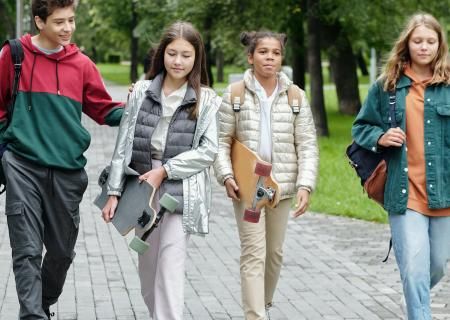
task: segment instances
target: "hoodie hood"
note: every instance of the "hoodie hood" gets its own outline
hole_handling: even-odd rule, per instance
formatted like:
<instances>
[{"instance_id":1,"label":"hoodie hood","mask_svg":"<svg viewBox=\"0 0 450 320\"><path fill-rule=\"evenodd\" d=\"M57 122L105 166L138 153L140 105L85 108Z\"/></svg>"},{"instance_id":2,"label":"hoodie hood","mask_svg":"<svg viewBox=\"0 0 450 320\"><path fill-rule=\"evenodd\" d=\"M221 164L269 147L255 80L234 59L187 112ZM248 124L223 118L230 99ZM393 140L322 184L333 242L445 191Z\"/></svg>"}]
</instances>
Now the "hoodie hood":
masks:
<instances>
[{"instance_id":1,"label":"hoodie hood","mask_svg":"<svg viewBox=\"0 0 450 320\"><path fill-rule=\"evenodd\" d=\"M74 44L72 43L62 47L64 49L59 52L49 55L47 55L38 49L32 42L31 37L33 37L29 34L27 34L23 36L22 35L21 40L22 44L24 48L24 50L26 50L36 55L44 56L49 59L53 60L60 61L78 53L80 51L78 47Z\"/></svg>"}]
</instances>

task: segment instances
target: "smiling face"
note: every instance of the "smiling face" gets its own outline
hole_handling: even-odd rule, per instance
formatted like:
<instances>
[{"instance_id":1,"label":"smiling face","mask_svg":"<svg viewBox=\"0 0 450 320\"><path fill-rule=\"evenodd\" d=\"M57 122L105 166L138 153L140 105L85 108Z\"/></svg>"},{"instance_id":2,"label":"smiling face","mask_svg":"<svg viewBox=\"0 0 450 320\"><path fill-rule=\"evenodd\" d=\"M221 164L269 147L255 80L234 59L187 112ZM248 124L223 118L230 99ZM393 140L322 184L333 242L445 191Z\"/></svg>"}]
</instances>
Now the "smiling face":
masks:
<instances>
[{"instance_id":1,"label":"smiling face","mask_svg":"<svg viewBox=\"0 0 450 320\"><path fill-rule=\"evenodd\" d=\"M278 39L270 37L259 39L257 44L253 53L249 53L248 57L248 61L253 67L254 72L257 77L265 78L269 78L276 77L277 72L280 70L282 61L282 49L280 41Z\"/></svg>"},{"instance_id":2,"label":"smiling face","mask_svg":"<svg viewBox=\"0 0 450 320\"><path fill-rule=\"evenodd\" d=\"M55 8L51 15L50 14L47 18L44 22L40 17L36 16L35 19L36 24L40 32L39 35L40 45L47 49L54 49L60 46L64 46L69 44L73 33L75 30L75 13L73 5L61 8Z\"/></svg>"},{"instance_id":3,"label":"smiling face","mask_svg":"<svg viewBox=\"0 0 450 320\"><path fill-rule=\"evenodd\" d=\"M434 60L437 54L439 46L439 39L438 34L434 30L429 28L424 25L420 25L412 32L408 42L408 48L412 66L416 66L420 67L431 66L432 61Z\"/></svg>"},{"instance_id":4,"label":"smiling face","mask_svg":"<svg viewBox=\"0 0 450 320\"><path fill-rule=\"evenodd\" d=\"M166 72L166 76L175 81L186 80L189 74L192 70L194 65L195 59L195 49L192 44L182 38L178 38L173 41L167 45L165 49L164 56L164 64Z\"/></svg>"}]
</instances>

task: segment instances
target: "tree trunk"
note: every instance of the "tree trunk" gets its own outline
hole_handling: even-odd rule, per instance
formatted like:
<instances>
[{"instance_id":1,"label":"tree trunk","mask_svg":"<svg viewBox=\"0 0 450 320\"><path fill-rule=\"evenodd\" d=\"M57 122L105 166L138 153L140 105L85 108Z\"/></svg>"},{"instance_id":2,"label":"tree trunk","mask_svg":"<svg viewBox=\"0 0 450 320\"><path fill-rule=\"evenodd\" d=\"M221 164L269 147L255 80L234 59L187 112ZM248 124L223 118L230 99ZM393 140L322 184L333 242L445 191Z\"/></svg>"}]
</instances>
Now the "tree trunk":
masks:
<instances>
[{"instance_id":1,"label":"tree trunk","mask_svg":"<svg viewBox=\"0 0 450 320\"><path fill-rule=\"evenodd\" d=\"M362 75L367 76L369 75L369 70L368 70L366 61L364 58L361 48L358 52L357 57L358 65Z\"/></svg>"},{"instance_id":2,"label":"tree trunk","mask_svg":"<svg viewBox=\"0 0 450 320\"><path fill-rule=\"evenodd\" d=\"M335 25L329 28L330 32L337 32L334 36L330 35L335 40L333 44L329 49L329 58L332 71L332 78L336 86L336 90L338 99L338 108L341 113L349 115L353 115L357 114L361 107L358 85L357 69L356 58L353 52L349 39L337 22Z\"/></svg>"},{"instance_id":3,"label":"tree trunk","mask_svg":"<svg viewBox=\"0 0 450 320\"><path fill-rule=\"evenodd\" d=\"M304 40L305 42L304 23L304 17L303 10L306 6L305 0L296 0L294 5L298 6L298 11L290 16L289 23L289 40L292 51L293 82L302 88L305 88L305 74L306 70L305 62L306 58Z\"/></svg>"},{"instance_id":4,"label":"tree trunk","mask_svg":"<svg viewBox=\"0 0 450 320\"><path fill-rule=\"evenodd\" d=\"M136 82L138 79L138 39L135 35L134 31L137 26L138 21L138 17L136 9L136 1L134 0L130 0L132 1L131 6L132 4L132 16L130 29L131 39L130 51L131 55L130 78L131 82Z\"/></svg>"},{"instance_id":5,"label":"tree trunk","mask_svg":"<svg viewBox=\"0 0 450 320\"><path fill-rule=\"evenodd\" d=\"M32 8L32 2L34 1L30 0L30 34L32 35L36 35L38 33L37 30L34 20L34 17L32 13L31 6Z\"/></svg>"},{"instance_id":6,"label":"tree trunk","mask_svg":"<svg viewBox=\"0 0 450 320\"><path fill-rule=\"evenodd\" d=\"M211 14L206 16L204 23L204 30L206 30L207 31L203 34L204 38L206 61L207 72L210 86L213 87L214 81L212 70L213 60L214 59L212 54L211 43L211 34L210 34L213 24L213 15Z\"/></svg>"},{"instance_id":7,"label":"tree trunk","mask_svg":"<svg viewBox=\"0 0 450 320\"><path fill-rule=\"evenodd\" d=\"M224 58L222 50L219 48L217 48L216 53L216 62L217 78L217 82L224 82Z\"/></svg>"},{"instance_id":8,"label":"tree trunk","mask_svg":"<svg viewBox=\"0 0 450 320\"><path fill-rule=\"evenodd\" d=\"M311 97L311 107L318 135L323 136L329 136L329 132L327 123L327 119L324 102L323 87L323 80L321 63L320 40L320 22L318 14L319 0L307 0L308 10L308 17L307 21L308 29L308 48L307 52L308 58L308 70L310 75Z\"/></svg>"}]
</instances>

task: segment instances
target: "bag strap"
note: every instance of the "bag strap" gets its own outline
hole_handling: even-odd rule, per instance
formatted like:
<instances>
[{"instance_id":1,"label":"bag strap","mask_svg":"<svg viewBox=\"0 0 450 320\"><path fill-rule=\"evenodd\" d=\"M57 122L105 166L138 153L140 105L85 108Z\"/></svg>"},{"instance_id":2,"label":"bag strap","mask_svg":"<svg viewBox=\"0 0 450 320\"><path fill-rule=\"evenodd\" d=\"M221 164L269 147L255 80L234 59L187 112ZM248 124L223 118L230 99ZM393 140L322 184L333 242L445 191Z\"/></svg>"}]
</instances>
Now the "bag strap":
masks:
<instances>
[{"instance_id":1,"label":"bag strap","mask_svg":"<svg viewBox=\"0 0 450 320\"><path fill-rule=\"evenodd\" d=\"M396 116L395 118L396 104L396 95L395 91L389 91L389 110L390 124L391 128L393 128L397 127ZM393 243L392 242L392 238L391 236L389 243L388 251L386 257L382 261L382 262L386 263L388 259L392 248Z\"/></svg>"},{"instance_id":2,"label":"bag strap","mask_svg":"<svg viewBox=\"0 0 450 320\"><path fill-rule=\"evenodd\" d=\"M231 87L230 92L231 93L230 100L231 104L233 108L233 111L238 112L240 111L240 106L244 103L245 91L245 85L244 80L241 80L234 83L232 83L230 87Z\"/></svg>"},{"instance_id":3,"label":"bag strap","mask_svg":"<svg viewBox=\"0 0 450 320\"><path fill-rule=\"evenodd\" d=\"M11 118L14 110L14 107L18 91L22 66L22 62L24 59L24 54L23 50L22 45L19 39L11 39L4 42L3 46L7 44L10 46L11 56L14 69L13 90L12 88L11 102L8 107L8 112L9 116L8 117L7 124L9 124Z\"/></svg>"},{"instance_id":4,"label":"bag strap","mask_svg":"<svg viewBox=\"0 0 450 320\"><path fill-rule=\"evenodd\" d=\"M291 107L292 111L294 114L298 114L300 111L300 105L302 98L302 91L297 85L293 84L291 84L288 89L288 102Z\"/></svg>"},{"instance_id":5,"label":"bag strap","mask_svg":"<svg viewBox=\"0 0 450 320\"><path fill-rule=\"evenodd\" d=\"M395 114L396 112L396 95L395 91L389 91L389 117L391 129L397 127L397 123Z\"/></svg>"},{"instance_id":6,"label":"bag strap","mask_svg":"<svg viewBox=\"0 0 450 320\"><path fill-rule=\"evenodd\" d=\"M245 100L245 85L244 80L240 80L231 84L230 89L230 101L235 112L239 112L241 106ZM294 114L298 114L300 110L300 104L302 97L302 91L297 85L293 84L288 87L288 102Z\"/></svg>"}]
</instances>

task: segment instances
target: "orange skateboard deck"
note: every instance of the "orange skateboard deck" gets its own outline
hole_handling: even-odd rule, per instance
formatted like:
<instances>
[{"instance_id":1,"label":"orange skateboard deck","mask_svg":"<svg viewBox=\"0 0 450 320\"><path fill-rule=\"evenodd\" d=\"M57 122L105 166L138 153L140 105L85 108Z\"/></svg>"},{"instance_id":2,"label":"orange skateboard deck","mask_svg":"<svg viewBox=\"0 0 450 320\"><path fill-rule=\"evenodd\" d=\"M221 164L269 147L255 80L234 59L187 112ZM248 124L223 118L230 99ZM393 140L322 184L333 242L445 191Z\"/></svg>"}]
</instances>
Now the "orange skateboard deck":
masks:
<instances>
[{"instance_id":1,"label":"orange skateboard deck","mask_svg":"<svg viewBox=\"0 0 450 320\"><path fill-rule=\"evenodd\" d=\"M272 165L261 159L259 155L234 138L231 149L231 160L234 173L234 178L239 188L239 199L244 202L247 209L252 209L258 211L265 206L272 208L278 204L280 197L279 185L272 176L271 169ZM266 195L265 190L270 192Z\"/></svg>"}]
</instances>

